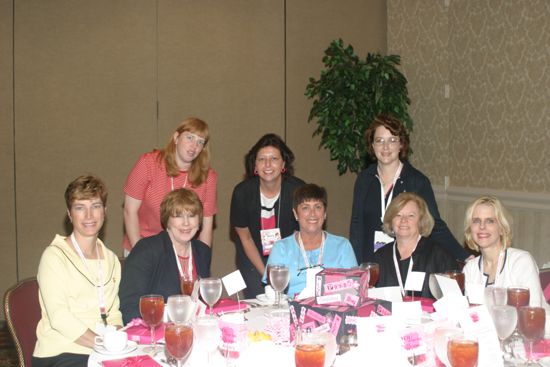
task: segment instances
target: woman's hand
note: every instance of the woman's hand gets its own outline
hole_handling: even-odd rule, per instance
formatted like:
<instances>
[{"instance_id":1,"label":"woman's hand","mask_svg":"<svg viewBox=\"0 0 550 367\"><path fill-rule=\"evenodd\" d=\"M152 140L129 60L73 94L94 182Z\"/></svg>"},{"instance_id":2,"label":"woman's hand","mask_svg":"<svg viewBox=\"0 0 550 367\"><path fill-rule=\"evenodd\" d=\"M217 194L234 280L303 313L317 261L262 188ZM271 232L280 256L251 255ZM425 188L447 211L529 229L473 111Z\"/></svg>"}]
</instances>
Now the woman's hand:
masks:
<instances>
[{"instance_id":1,"label":"woman's hand","mask_svg":"<svg viewBox=\"0 0 550 367\"><path fill-rule=\"evenodd\" d=\"M235 227L235 231L239 237L246 255L251 262L260 274L263 275L265 271L265 266L256 246L252 238L250 231L248 227L241 228L239 227Z\"/></svg>"}]
</instances>

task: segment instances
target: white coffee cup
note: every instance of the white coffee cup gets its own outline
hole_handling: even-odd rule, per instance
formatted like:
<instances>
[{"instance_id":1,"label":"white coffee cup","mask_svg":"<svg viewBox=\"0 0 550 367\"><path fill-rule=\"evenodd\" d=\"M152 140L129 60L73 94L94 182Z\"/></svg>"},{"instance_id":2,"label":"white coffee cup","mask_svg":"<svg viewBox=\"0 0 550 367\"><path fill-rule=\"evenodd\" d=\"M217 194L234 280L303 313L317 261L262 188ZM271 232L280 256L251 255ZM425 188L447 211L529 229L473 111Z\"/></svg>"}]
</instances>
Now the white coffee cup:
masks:
<instances>
[{"instance_id":1,"label":"white coffee cup","mask_svg":"<svg viewBox=\"0 0 550 367\"><path fill-rule=\"evenodd\" d=\"M265 286L264 290L266 298L270 300L274 300L275 298L275 292L273 288L269 285Z\"/></svg>"},{"instance_id":2,"label":"white coffee cup","mask_svg":"<svg viewBox=\"0 0 550 367\"><path fill-rule=\"evenodd\" d=\"M127 345L128 339L127 333L123 331L107 331L103 336L99 336L95 337L95 344L98 345L103 346L107 351L112 352L119 352L125 349Z\"/></svg>"}]
</instances>

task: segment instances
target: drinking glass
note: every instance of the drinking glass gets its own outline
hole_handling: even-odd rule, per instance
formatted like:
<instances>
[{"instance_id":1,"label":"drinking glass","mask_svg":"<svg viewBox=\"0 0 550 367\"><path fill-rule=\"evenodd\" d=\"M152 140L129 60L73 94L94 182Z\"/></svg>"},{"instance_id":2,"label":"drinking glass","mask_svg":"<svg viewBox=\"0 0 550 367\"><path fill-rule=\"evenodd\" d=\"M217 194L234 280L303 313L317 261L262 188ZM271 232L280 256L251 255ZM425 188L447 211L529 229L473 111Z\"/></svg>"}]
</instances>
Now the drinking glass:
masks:
<instances>
[{"instance_id":1,"label":"drinking glass","mask_svg":"<svg viewBox=\"0 0 550 367\"><path fill-rule=\"evenodd\" d=\"M465 276L463 272L459 270L449 270L444 273L450 278L456 280L461 291L463 295L464 294L465 284Z\"/></svg>"},{"instance_id":2,"label":"drinking glass","mask_svg":"<svg viewBox=\"0 0 550 367\"><path fill-rule=\"evenodd\" d=\"M295 349L295 367L325 367L326 351L322 340L316 337L314 333L298 333L297 335Z\"/></svg>"},{"instance_id":3,"label":"drinking glass","mask_svg":"<svg viewBox=\"0 0 550 367\"><path fill-rule=\"evenodd\" d=\"M289 282L289 268L284 265L278 265L272 264L270 268L269 276L271 285L276 292L276 300L275 307L280 309L281 303L282 293L287 286Z\"/></svg>"},{"instance_id":4,"label":"drinking glass","mask_svg":"<svg viewBox=\"0 0 550 367\"><path fill-rule=\"evenodd\" d=\"M447 349L447 353L450 364L451 367L476 367L478 362L478 358L479 350L478 342L476 338L464 338L464 336L455 336L450 339L448 343Z\"/></svg>"},{"instance_id":5,"label":"drinking glass","mask_svg":"<svg viewBox=\"0 0 550 367\"><path fill-rule=\"evenodd\" d=\"M511 306L507 305L495 305L490 308L490 310L497 333L499 339L502 352L505 357L507 355L504 340L509 337L513 332L517 324L517 312L515 308Z\"/></svg>"},{"instance_id":6,"label":"drinking glass","mask_svg":"<svg viewBox=\"0 0 550 367\"><path fill-rule=\"evenodd\" d=\"M168 297L167 302L167 307L168 315L171 321L177 323L184 323L190 321L195 311L196 306L191 297L186 295L173 295Z\"/></svg>"},{"instance_id":7,"label":"drinking glass","mask_svg":"<svg viewBox=\"0 0 550 367\"><path fill-rule=\"evenodd\" d=\"M449 340L453 337L459 336L463 336L463 330L457 327L439 327L435 329L434 338L434 344L435 352L438 358L445 366L449 367L450 363L447 354L447 349Z\"/></svg>"},{"instance_id":8,"label":"drinking glass","mask_svg":"<svg viewBox=\"0 0 550 367\"><path fill-rule=\"evenodd\" d=\"M503 287L491 287L491 293L492 297L493 305L498 306L506 305L507 303L507 289Z\"/></svg>"},{"instance_id":9,"label":"drinking glass","mask_svg":"<svg viewBox=\"0 0 550 367\"><path fill-rule=\"evenodd\" d=\"M165 341L167 350L171 356L172 356L176 359L178 367L182 367L189 356L193 345L193 329L188 323L167 323L165 330Z\"/></svg>"},{"instance_id":10,"label":"drinking glass","mask_svg":"<svg viewBox=\"0 0 550 367\"><path fill-rule=\"evenodd\" d=\"M360 265L360 269L364 269L369 271L369 287L371 288L375 286L378 280L379 276L379 264L372 262L365 262Z\"/></svg>"},{"instance_id":11,"label":"drinking glass","mask_svg":"<svg viewBox=\"0 0 550 367\"><path fill-rule=\"evenodd\" d=\"M538 341L544 336L545 320L545 308L524 306L518 309L518 328L520 333L528 344L528 349L526 366L534 365L538 364L533 360L532 351L534 342Z\"/></svg>"},{"instance_id":12,"label":"drinking glass","mask_svg":"<svg viewBox=\"0 0 550 367\"><path fill-rule=\"evenodd\" d=\"M529 305L530 297L530 293L529 288L520 286L512 286L507 288L507 304L516 308L517 309L520 307ZM510 342L513 346L517 340L522 340L517 327L516 327L511 337Z\"/></svg>"},{"instance_id":13,"label":"drinking glass","mask_svg":"<svg viewBox=\"0 0 550 367\"><path fill-rule=\"evenodd\" d=\"M209 306L209 314L212 315L212 308L215 303L220 299L222 292L222 283L221 279L217 278L203 278L199 280L200 292L203 299Z\"/></svg>"},{"instance_id":14,"label":"drinking glass","mask_svg":"<svg viewBox=\"0 0 550 367\"><path fill-rule=\"evenodd\" d=\"M214 317L210 316L204 316L196 319L194 326L194 330L195 336L197 340L197 344L202 350L206 351L207 359L207 365L210 365L210 359L211 355L218 347L220 343L221 337L221 332L218 326L218 319Z\"/></svg>"},{"instance_id":15,"label":"drinking glass","mask_svg":"<svg viewBox=\"0 0 550 367\"><path fill-rule=\"evenodd\" d=\"M156 351L155 328L162 323L164 312L164 298L160 295L150 294L141 296L139 306L141 316L144 322L150 327L151 339L151 347L145 348L145 352L154 354Z\"/></svg>"},{"instance_id":16,"label":"drinking glass","mask_svg":"<svg viewBox=\"0 0 550 367\"><path fill-rule=\"evenodd\" d=\"M187 274L184 274L181 278L181 294L191 296L193 292L196 279L191 275Z\"/></svg>"}]
</instances>

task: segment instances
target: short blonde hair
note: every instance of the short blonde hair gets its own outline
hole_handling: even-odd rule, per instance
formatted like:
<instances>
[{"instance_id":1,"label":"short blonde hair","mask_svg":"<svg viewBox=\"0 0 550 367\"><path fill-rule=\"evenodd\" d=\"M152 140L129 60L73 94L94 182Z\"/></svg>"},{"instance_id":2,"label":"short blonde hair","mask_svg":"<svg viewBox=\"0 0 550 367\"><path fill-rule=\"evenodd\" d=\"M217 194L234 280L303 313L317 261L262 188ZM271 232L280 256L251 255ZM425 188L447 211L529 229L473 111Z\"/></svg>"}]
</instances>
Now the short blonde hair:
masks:
<instances>
[{"instance_id":1,"label":"short blonde hair","mask_svg":"<svg viewBox=\"0 0 550 367\"><path fill-rule=\"evenodd\" d=\"M180 215L185 211L186 211L194 215L198 215L200 224L202 223L203 211L202 204L198 196L194 191L185 188L181 188L172 191L166 195L161 204L160 209L160 218L162 227L166 229L170 217L176 217Z\"/></svg>"},{"instance_id":2,"label":"short blonde hair","mask_svg":"<svg viewBox=\"0 0 550 367\"><path fill-rule=\"evenodd\" d=\"M403 208L407 204L410 202L415 202L419 209L419 214L418 229L421 236L426 237L430 235L434 226L434 220L430 212L424 199L415 193L405 192L400 194L394 199L391 202L386 211L383 222L383 229L385 233L391 236L394 236L394 232L392 226L392 221Z\"/></svg>"},{"instance_id":3,"label":"short blonde hair","mask_svg":"<svg viewBox=\"0 0 550 367\"><path fill-rule=\"evenodd\" d=\"M506 248L511 247L512 237L512 232L511 228L512 224L512 219L510 215L499 199L493 196L482 196L469 205L466 211L464 222L464 233L466 245L471 249L479 252L479 247L473 239L471 231L471 226L473 217L473 213L476 207L480 205L486 205L492 207L495 213L495 218L502 233L500 237L503 247Z\"/></svg>"}]
</instances>

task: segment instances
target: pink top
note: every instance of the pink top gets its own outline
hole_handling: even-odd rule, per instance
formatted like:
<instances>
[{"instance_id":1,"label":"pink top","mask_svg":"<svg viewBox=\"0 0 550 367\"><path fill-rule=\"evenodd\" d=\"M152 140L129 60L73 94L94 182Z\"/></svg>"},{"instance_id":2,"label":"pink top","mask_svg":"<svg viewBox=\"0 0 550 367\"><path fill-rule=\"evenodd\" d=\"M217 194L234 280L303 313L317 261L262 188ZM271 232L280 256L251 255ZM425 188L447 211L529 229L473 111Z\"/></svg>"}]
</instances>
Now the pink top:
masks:
<instances>
[{"instance_id":1,"label":"pink top","mask_svg":"<svg viewBox=\"0 0 550 367\"><path fill-rule=\"evenodd\" d=\"M124 192L129 196L142 202L138 212L140 231L140 237L148 237L156 234L163 230L160 221L160 205L165 196L174 188L187 188L193 190L199 197L203 205L203 216L210 217L217 213L216 191L217 183L217 174L213 169L209 169L206 181L197 187L193 187L187 178L187 172L183 171L176 177L168 177L163 160L159 165L158 158L159 151L153 151L142 154L129 174L124 187ZM127 235L124 235L123 245L125 249L131 250L131 246Z\"/></svg>"}]
</instances>

